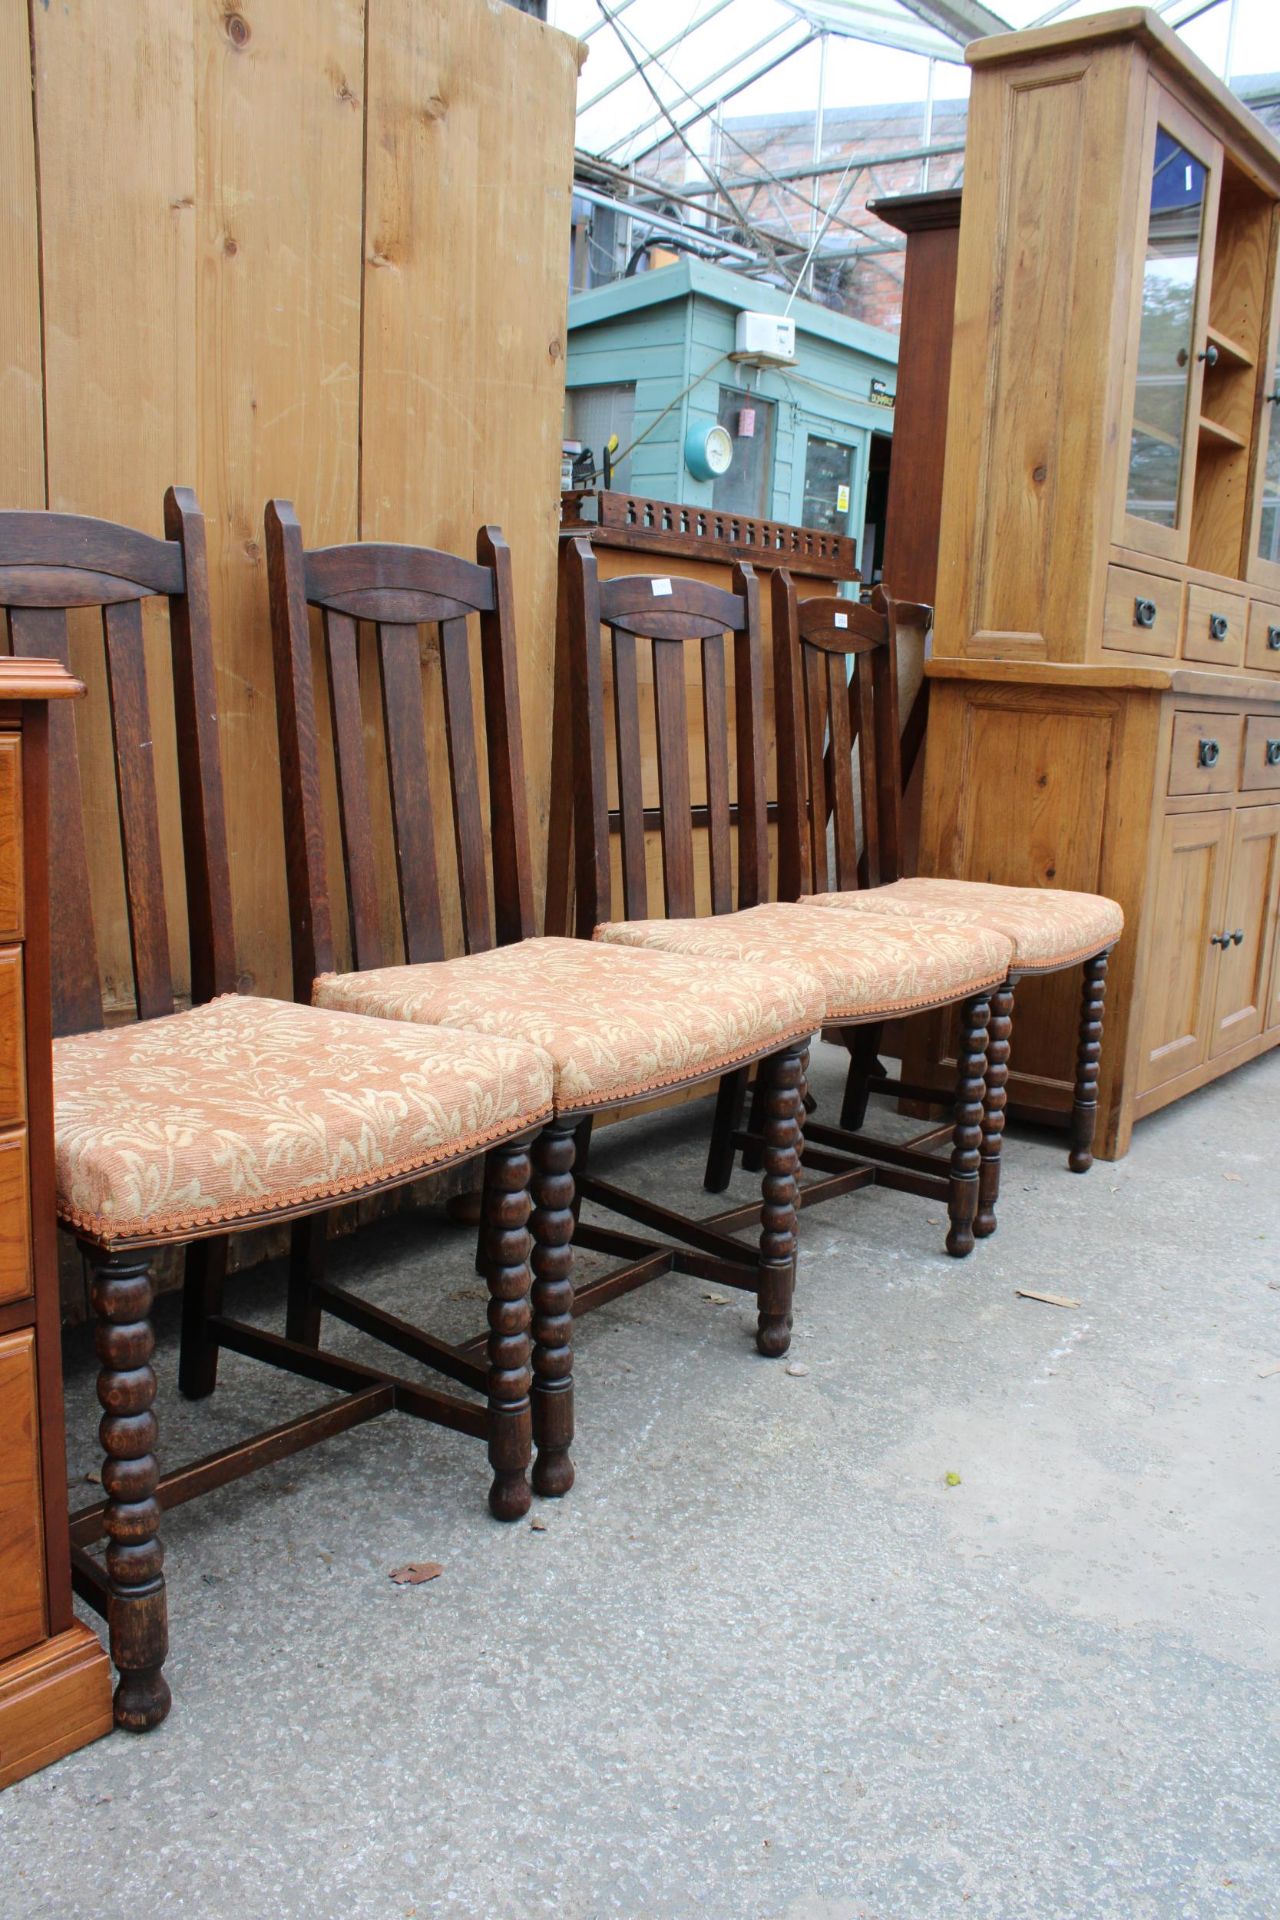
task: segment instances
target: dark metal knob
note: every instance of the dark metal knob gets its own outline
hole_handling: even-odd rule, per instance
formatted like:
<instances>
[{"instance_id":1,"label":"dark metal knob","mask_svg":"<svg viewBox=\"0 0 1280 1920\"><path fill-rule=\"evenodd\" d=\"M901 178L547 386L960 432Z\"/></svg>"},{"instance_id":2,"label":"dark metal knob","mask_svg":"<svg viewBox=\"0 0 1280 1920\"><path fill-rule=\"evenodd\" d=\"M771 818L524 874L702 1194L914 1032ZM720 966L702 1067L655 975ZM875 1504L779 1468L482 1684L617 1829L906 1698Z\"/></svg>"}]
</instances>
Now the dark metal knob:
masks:
<instances>
[{"instance_id":1,"label":"dark metal knob","mask_svg":"<svg viewBox=\"0 0 1280 1920\"><path fill-rule=\"evenodd\" d=\"M1220 757L1220 743L1215 739L1200 739L1198 753L1198 765L1203 768L1212 768L1216 766Z\"/></svg>"},{"instance_id":2,"label":"dark metal knob","mask_svg":"<svg viewBox=\"0 0 1280 1920\"><path fill-rule=\"evenodd\" d=\"M1230 936L1231 941L1237 946L1242 945L1245 937L1244 929L1236 929Z\"/></svg>"},{"instance_id":3,"label":"dark metal knob","mask_svg":"<svg viewBox=\"0 0 1280 1920\"><path fill-rule=\"evenodd\" d=\"M1264 764L1270 767L1280 766L1280 739L1269 739L1265 741L1264 752Z\"/></svg>"},{"instance_id":4,"label":"dark metal knob","mask_svg":"<svg viewBox=\"0 0 1280 1920\"><path fill-rule=\"evenodd\" d=\"M1219 352L1216 346L1211 343L1197 355L1198 359L1204 362L1209 369L1217 366L1219 358Z\"/></svg>"},{"instance_id":5,"label":"dark metal knob","mask_svg":"<svg viewBox=\"0 0 1280 1920\"><path fill-rule=\"evenodd\" d=\"M1139 628L1150 629L1154 626L1157 614L1157 608L1155 602L1147 598L1137 597L1134 603L1134 625Z\"/></svg>"},{"instance_id":6,"label":"dark metal knob","mask_svg":"<svg viewBox=\"0 0 1280 1920\"><path fill-rule=\"evenodd\" d=\"M1225 933L1216 933L1210 937L1210 944L1226 948L1230 943L1230 935Z\"/></svg>"},{"instance_id":7,"label":"dark metal knob","mask_svg":"<svg viewBox=\"0 0 1280 1920\"><path fill-rule=\"evenodd\" d=\"M1280 625L1271 625L1267 627L1266 643L1268 650L1280 651Z\"/></svg>"},{"instance_id":8,"label":"dark metal knob","mask_svg":"<svg viewBox=\"0 0 1280 1920\"><path fill-rule=\"evenodd\" d=\"M1210 637L1216 641L1222 641L1227 637L1229 626L1228 616L1218 613L1212 613L1209 618L1209 629Z\"/></svg>"},{"instance_id":9,"label":"dark metal knob","mask_svg":"<svg viewBox=\"0 0 1280 1920\"><path fill-rule=\"evenodd\" d=\"M1280 386L1276 390L1266 395L1264 400L1268 404L1280 404Z\"/></svg>"}]
</instances>

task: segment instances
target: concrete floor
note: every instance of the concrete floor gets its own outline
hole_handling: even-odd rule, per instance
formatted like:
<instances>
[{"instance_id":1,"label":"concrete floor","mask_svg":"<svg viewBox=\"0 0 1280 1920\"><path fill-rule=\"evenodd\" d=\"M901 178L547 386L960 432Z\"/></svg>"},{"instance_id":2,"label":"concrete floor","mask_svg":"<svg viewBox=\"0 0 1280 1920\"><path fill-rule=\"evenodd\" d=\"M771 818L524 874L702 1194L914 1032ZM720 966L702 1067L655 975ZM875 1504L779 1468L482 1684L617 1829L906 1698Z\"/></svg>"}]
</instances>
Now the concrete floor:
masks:
<instances>
[{"instance_id":1,"label":"concrete floor","mask_svg":"<svg viewBox=\"0 0 1280 1920\"><path fill-rule=\"evenodd\" d=\"M487 1520L482 1452L474 1442L391 1416L172 1516L167 1524L174 1712L149 1738L114 1735L0 1796L0 1909L7 1919L184 1914L214 1920L285 1917L624 1920L1058 1920L1274 1920L1280 1912L1280 1582L1276 1562L1280 1360L1279 1054L1143 1123L1130 1159L1072 1179L1056 1140L1017 1132L1008 1141L1001 1233L962 1265L941 1255L941 1209L883 1191L852 1197L805 1217L793 1361L807 1373L755 1357L746 1300L712 1301L698 1282L666 1280L595 1314L580 1326L578 1488L509 1530ZM467 1234L434 1228L424 1278L414 1222L398 1222L340 1250L340 1265L374 1297L462 1333L482 1311ZM161 1308L163 1448L175 1461L316 1401L315 1391L228 1356L215 1400L185 1408L173 1389L177 1312ZM598 1155L659 1191L696 1193L704 1109L606 1134ZM94 1467L92 1364L82 1329L67 1361L73 1479ZM239 1280L231 1306L279 1325L282 1280L273 1271ZM411 1558L445 1564L431 1585L397 1588L387 1572ZM1070 1311L1015 1297L1018 1284L1079 1297ZM836 1060L826 1057L815 1081L830 1096Z\"/></svg>"}]
</instances>

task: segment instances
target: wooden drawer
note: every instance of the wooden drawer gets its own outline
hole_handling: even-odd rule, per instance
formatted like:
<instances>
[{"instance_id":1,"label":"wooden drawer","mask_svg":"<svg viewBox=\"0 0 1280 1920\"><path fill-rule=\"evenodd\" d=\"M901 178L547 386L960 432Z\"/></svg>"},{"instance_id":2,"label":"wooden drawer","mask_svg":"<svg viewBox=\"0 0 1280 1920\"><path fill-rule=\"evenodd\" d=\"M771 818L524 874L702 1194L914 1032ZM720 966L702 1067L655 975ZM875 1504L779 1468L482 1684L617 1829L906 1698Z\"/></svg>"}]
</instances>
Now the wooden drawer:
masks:
<instances>
[{"instance_id":1,"label":"wooden drawer","mask_svg":"<svg viewBox=\"0 0 1280 1920\"><path fill-rule=\"evenodd\" d=\"M40 1641L46 1631L43 1534L38 1446L39 1431L33 1335L28 1329L0 1338L0 1660Z\"/></svg>"},{"instance_id":2,"label":"wooden drawer","mask_svg":"<svg viewBox=\"0 0 1280 1920\"><path fill-rule=\"evenodd\" d=\"M1182 598L1181 581L1112 565L1108 569L1101 645L1105 648L1172 658L1177 654Z\"/></svg>"},{"instance_id":3,"label":"wooden drawer","mask_svg":"<svg viewBox=\"0 0 1280 1920\"><path fill-rule=\"evenodd\" d=\"M1280 707L1275 712L1268 714L1253 714L1245 716L1244 748L1240 785L1244 792L1271 789L1280 790Z\"/></svg>"},{"instance_id":4,"label":"wooden drawer","mask_svg":"<svg viewBox=\"0 0 1280 1920\"><path fill-rule=\"evenodd\" d=\"M25 1129L17 1128L0 1135L0 1303L23 1297L31 1292L31 1265L27 1162L27 1141Z\"/></svg>"},{"instance_id":5,"label":"wooden drawer","mask_svg":"<svg viewBox=\"0 0 1280 1920\"><path fill-rule=\"evenodd\" d=\"M23 996L22 979L22 950L17 948L0 949L0 1129L22 1121L26 1118L25 1096Z\"/></svg>"},{"instance_id":6,"label":"wooden drawer","mask_svg":"<svg viewBox=\"0 0 1280 1920\"><path fill-rule=\"evenodd\" d=\"M1231 793L1236 789L1240 763L1240 751L1244 716L1238 713L1219 713L1177 712L1174 717L1173 738L1167 790L1170 796Z\"/></svg>"},{"instance_id":7,"label":"wooden drawer","mask_svg":"<svg viewBox=\"0 0 1280 1920\"><path fill-rule=\"evenodd\" d=\"M1248 603L1244 597L1203 586L1189 586L1187 594L1186 617L1182 648L1182 658L1222 666L1240 666L1243 660L1247 610Z\"/></svg>"},{"instance_id":8,"label":"wooden drawer","mask_svg":"<svg viewBox=\"0 0 1280 1920\"><path fill-rule=\"evenodd\" d=\"M1250 604L1245 654L1245 666L1251 670L1280 673L1280 603L1254 601Z\"/></svg>"},{"instance_id":9,"label":"wooden drawer","mask_svg":"<svg viewBox=\"0 0 1280 1920\"><path fill-rule=\"evenodd\" d=\"M21 743L17 734L0 735L0 939L20 939L23 929L23 896Z\"/></svg>"}]
</instances>

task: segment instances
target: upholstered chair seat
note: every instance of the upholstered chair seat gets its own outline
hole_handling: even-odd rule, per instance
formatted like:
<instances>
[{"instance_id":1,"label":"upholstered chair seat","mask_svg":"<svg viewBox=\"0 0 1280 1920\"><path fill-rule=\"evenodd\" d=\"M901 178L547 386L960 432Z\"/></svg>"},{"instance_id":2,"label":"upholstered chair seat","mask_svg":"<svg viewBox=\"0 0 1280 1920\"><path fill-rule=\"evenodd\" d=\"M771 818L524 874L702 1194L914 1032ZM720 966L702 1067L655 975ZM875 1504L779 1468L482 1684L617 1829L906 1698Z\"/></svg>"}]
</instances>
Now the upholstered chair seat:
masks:
<instances>
[{"instance_id":1,"label":"upholstered chair seat","mask_svg":"<svg viewBox=\"0 0 1280 1920\"><path fill-rule=\"evenodd\" d=\"M61 1219L105 1247L137 1240L148 1245L296 1213L393 1183L539 1128L552 1111L552 1064L536 1047L498 1036L393 1028L379 1021L229 993L187 1012L58 1039L54 1046L57 1203Z\"/></svg>"},{"instance_id":2,"label":"upholstered chair seat","mask_svg":"<svg viewBox=\"0 0 1280 1920\"><path fill-rule=\"evenodd\" d=\"M1123 930L1123 913L1118 903L1104 896L1066 890L1008 886L976 881L911 877L862 891L825 892L806 897L805 906L845 910L872 917L895 916L911 920L919 915L938 925L993 929L1013 943L1013 970L1019 973L1059 970L1085 960L1116 943Z\"/></svg>"},{"instance_id":3,"label":"upholstered chair seat","mask_svg":"<svg viewBox=\"0 0 1280 1920\"><path fill-rule=\"evenodd\" d=\"M756 953L742 956L760 964L707 967L702 960L675 953L638 952L584 940L534 937L451 960L320 975L312 991L315 1006L485 1035L500 1033L532 1043L554 1063L556 1111L584 1113L711 1076L809 1036L825 1017L826 992L816 970L795 964L793 956Z\"/></svg>"},{"instance_id":4,"label":"upholstered chair seat","mask_svg":"<svg viewBox=\"0 0 1280 1920\"><path fill-rule=\"evenodd\" d=\"M601 924L595 931L596 943L680 954L702 961L743 962L817 974L825 995L823 1024L889 1018L954 1001L1002 983L1012 961L1010 940L989 928L891 916L820 917L803 904L771 903L709 918L623 921Z\"/></svg>"}]
</instances>

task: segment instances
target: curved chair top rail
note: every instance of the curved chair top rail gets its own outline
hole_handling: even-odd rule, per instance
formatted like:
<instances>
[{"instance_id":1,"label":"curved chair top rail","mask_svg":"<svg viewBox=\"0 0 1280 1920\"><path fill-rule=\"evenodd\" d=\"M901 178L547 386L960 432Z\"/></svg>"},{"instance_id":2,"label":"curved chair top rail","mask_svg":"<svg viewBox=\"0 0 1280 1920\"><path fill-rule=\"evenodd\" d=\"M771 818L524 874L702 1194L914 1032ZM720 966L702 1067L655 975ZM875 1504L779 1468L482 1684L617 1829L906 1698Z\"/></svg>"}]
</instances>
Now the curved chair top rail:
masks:
<instances>
[{"instance_id":1,"label":"curved chair top rail","mask_svg":"<svg viewBox=\"0 0 1280 1920\"><path fill-rule=\"evenodd\" d=\"M88 643L92 623L77 619L76 610L96 610L109 695L111 740L136 1010L140 1019L171 1013L175 1006L161 850L160 808L141 601L167 595L193 1000L233 990L237 979L217 731L204 526L198 502L189 488L170 488L164 502L165 539L98 519L47 512L0 512L0 605L11 653L22 658L52 658L69 667L73 623L81 646ZM89 882L90 842L84 825L90 808L82 789L75 718L65 708L49 715L51 840L57 851L50 877L55 1032L65 1033L98 1028L103 1018L98 948ZM84 724L101 724L91 707Z\"/></svg>"},{"instance_id":2,"label":"curved chair top rail","mask_svg":"<svg viewBox=\"0 0 1280 1920\"><path fill-rule=\"evenodd\" d=\"M801 599L797 603L798 636L804 643L832 653L861 653L890 643L889 623L884 614L873 607L852 600L825 596Z\"/></svg>"},{"instance_id":3,"label":"curved chair top rail","mask_svg":"<svg viewBox=\"0 0 1280 1920\"><path fill-rule=\"evenodd\" d=\"M743 631L746 623L745 596L691 578L658 574L626 574L598 583L600 621L618 630L649 639L694 640Z\"/></svg>"},{"instance_id":4,"label":"curved chair top rail","mask_svg":"<svg viewBox=\"0 0 1280 1920\"><path fill-rule=\"evenodd\" d=\"M305 554L304 592L309 604L372 622L410 624L464 618L473 613L491 613L497 606L493 570L443 551L413 545L369 542L314 549Z\"/></svg>"},{"instance_id":5,"label":"curved chair top rail","mask_svg":"<svg viewBox=\"0 0 1280 1920\"><path fill-rule=\"evenodd\" d=\"M116 605L153 596L182 594L186 583L182 545L128 527L90 517L40 511L4 511L0 513L0 606L58 609Z\"/></svg>"}]
</instances>

